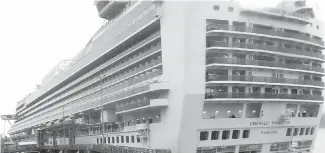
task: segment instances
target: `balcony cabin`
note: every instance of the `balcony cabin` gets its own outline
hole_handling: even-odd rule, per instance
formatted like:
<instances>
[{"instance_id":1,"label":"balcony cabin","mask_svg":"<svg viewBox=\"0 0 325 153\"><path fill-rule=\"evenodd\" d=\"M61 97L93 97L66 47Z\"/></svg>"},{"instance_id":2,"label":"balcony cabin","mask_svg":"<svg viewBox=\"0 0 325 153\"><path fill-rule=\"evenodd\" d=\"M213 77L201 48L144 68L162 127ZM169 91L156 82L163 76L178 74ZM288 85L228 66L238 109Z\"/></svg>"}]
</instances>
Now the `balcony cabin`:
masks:
<instances>
[{"instance_id":1,"label":"balcony cabin","mask_svg":"<svg viewBox=\"0 0 325 153\"><path fill-rule=\"evenodd\" d=\"M241 117L250 118L258 118L261 116L262 104L260 103L246 103L248 104L238 103L205 103L204 106L202 114L202 118L205 119L211 119L230 118L243 118ZM244 104L246 107L245 109ZM245 111L245 116L244 114Z\"/></svg>"},{"instance_id":2,"label":"balcony cabin","mask_svg":"<svg viewBox=\"0 0 325 153\"><path fill-rule=\"evenodd\" d=\"M206 75L206 81L217 81L221 79L223 78L221 77L228 76L228 70L226 69L219 69L217 70L212 70L214 71L210 70L212 71L207 70Z\"/></svg>"},{"instance_id":3,"label":"balcony cabin","mask_svg":"<svg viewBox=\"0 0 325 153\"><path fill-rule=\"evenodd\" d=\"M286 109L286 115L288 115L290 117L296 117L296 116L298 109L298 104L287 104Z\"/></svg>"},{"instance_id":4,"label":"balcony cabin","mask_svg":"<svg viewBox=\"0 0 325 153\"><path fill-rule=\"evenodd\" d=\"M228 94L228 87L226 86L221 86L219 87L207 87L206 90L206 98L216 98L216 95L219 93L223 93Z\"/></svg>"},{"instance_id":5,"label":"balcony cabin","mask_svg":"<svg viewBox=\"0 0 325 153\"><path fill-rule=\"evenodd\" d=\"M252 24L252 32L255 33L270 34L273 32L274 28L271 26L262 25L258 24Z\"/></svg>"},{"instance_id":6,"label":"balcony cabin","mask_svg":"<svg viewBox=\"0 0 325 153\"><path fill-rule=\"evenodd\" d=\"M151 112L141 113L135 113L131 115L127 115L127 113L125 116L121 116L121 118L124 118L122 122L124 127L124 131L130 131L135 130L135 126L138 124L152 124L161 122L161 118L159 113L152 111Z\"/></svg>"},{"instance_id":7,"label":"balcony cabin","mask_svg":"<svg viewBox=\"0 0 325 153\"><path fill-rule=\"evenodd\" d=\"M205 103L204 106L202 114L202 118L205 119L210 119L227 118L241 118L242 116L243 108L243 104L241 103Z\"/></svg>"},{"instance_id":8,"label":"balcony cabin","mask_svg":"<svg viewBox=\"0 0 325 153\"><path fill-rule=\"evenodd\" d=\"M229 42L229 38L228 37L218 36L209 36L207 39L206 45L207 49L209 47L228 47Z\"/></svg>"},{"instance_id":9,"label":"balcony cabin","mask_svg":"<svg viewBox=\"0 0 325 153\"><path fill-rule=\"evenodd\" d=\"M306 40L310 39L310 34L303 33L299 31L288 29L283 29L284 33L284 36L287 37L301 39L306 39Z\"/></svg>"},{"instance_id":10,"label":"balcony cabin","mask_svg":"<svg viewBox=\"0 0 325 153\"><path fill-rule=\"evenodd\" d=\"M232 70L232 76L245 76L246 75L246 71L244 70Z\"/></svg>"},{"instance_id":11,"label":"balcony cabin","mask_svg":"<svg viewBox=\"0 0 325 153\"><path fill-rule=\"evenodd\" d=\"M245 32L246 30L246 22L243 22L233 21L233 23L232 23L235 30L236 31Z\"/></svg>"},{"instance_id":12,"label":"balcony cabin","mask_svg":"<svg viewBox=\"0 0 325 153\"><path fill-rule=\"evenodd\" d=\"M316 117L318 116L319 108L319 104L308 103L306 104L300 104L299 112L298 113L298 117Z\"/></svg>"},{"instance_id":13,"label":"balcony cabin","mask_svg":"<svg viewBox=\"0 0 325 153\"><path fill-rule=\"evenodd\" d=\"M237 37L233 37L232 40L233 45L239 44L237 45L244 44L245 44L247 39L245 38Z\"/></svg>"},{"instance_id":14,"label":"balcony cabin","mask_svg":"<svg viewBox=\"0 0 325 153\"><path fill-rule=\"evenodd\" d=\"M256 55L251 56L253 57L253 60L266 61L272 61L272 62L277 60L273 57L270 56Z\"/></svg>"},{"instance_id":15,"label":"balcony cabin","mask_svg":"<svg viewBox=\"0 0 325 153\"><path fill-rule=\"evenodd\" d=\"M248 118L259 118L261 116L261 112L262 104L260 103L248 103L246 107L246 112L245 110L246 114L245 117Z\"/></svg>"},{"instance_id":16,"label":"balcony cabin","mask_svg":"<svg viewBox=\"0 0 325 153\"><path fill-rule=\"evenodd\" d=\"M232 57L233 59L244 60L246 59L246 55L244 54L237 53L239 54L236 53L231 55L233 56Z\"/></svg>"},{"instance_id":17,"label":"balcony cabin","mask_svg":"<svg viewBox=\"0 0 325 153\"><path fill-rule=\"evenodd\" d=\"M282 152L289 151L289 142L283 142L279 143L272 143L270 148L270 152L274 152L274 153L278 152Z\"/></svg>"},{"instance_id":18,"label":"balcony cabin","mask_svg":"<svg viewBox=\"0 0 325 153\"><path fill-rule=\"evenodd\" d=\"M260 153L262 149L262 145L258 144L253 144L249 145L240 145L239 148L239 153Z\"/></svg>"},{"instance_id":19,"label":"balcony cabin","mask_svg":"<svg viewBox=\"0 0 325 153\"><path fill-rule=\"evenodd\" d=\"M207 31L215 30L219 30L228 29L229 23L229 21L227 20L223 20L207 19L206 21L207 27Z\"/></svg>"},{"instance_id":20,"label":"balcony cabin","mask_svg":"<svg viewBox=\"0 0 325 153\"><path fill-rule=\"evenodd\" d=\"M215 98L255 98L265 98L292 99L296 99L317 100L322 100L323 98L321 94L320 90L304 88L298 89L295 87L268 87L255 85L253 86L235 86L237 85L229 86L220 86L220 84L209 84L206 89L206 99Z\"/></svg>"},{"instance_id":21,"label":"balcony cabin","mask_svg":"<svg viewBox=\"0 0 325 153\"><path fill-rule=\"evenodd\" d=\"M150 106L151 104L151 100L163 98L165 97L161 97L159 94L155 93L149 93L151 94L147 94L130 98L124 101L120 102L117 104L116 105L116 111L117 113L125 111L129 111L133 109L141 109L143 107Z\"/></svg>"},{"instance_id":22,"label":"balcony cabin","mask_svg":"<svg viewBox=\"0 0 325 153\"><path fill-rule=\"evenodd\" d=\"M235 93L244 93L246 89L246 87L242 86L233 86L232 88L232 92Z\"/></svg>"},{"instance_id":23,"label":"balcony cabin","mask_svg":"<svg viewBox=\"0 0 325 153\"><path fill-rule=\"evenodd\" d=\"M245 36L230 36L226 37L223 35L216 35L212 36L208 36L207 39L207 47L215 46L222 47L232 47L241 48L258 49L277 52L282 52L307 56L324 59L324 57L321 52L320 49L316 49L315 47L300 43L296 42L292 42L283 40L274 41L276 40L269 38L265 38L263 37L262 39L257 36L251 37ZM241 50L240 51L244 53L247 51ZM232 40L231 44L228 40ZM271 54L272 57L275 54Z\"/></svg>"}]
</instances>

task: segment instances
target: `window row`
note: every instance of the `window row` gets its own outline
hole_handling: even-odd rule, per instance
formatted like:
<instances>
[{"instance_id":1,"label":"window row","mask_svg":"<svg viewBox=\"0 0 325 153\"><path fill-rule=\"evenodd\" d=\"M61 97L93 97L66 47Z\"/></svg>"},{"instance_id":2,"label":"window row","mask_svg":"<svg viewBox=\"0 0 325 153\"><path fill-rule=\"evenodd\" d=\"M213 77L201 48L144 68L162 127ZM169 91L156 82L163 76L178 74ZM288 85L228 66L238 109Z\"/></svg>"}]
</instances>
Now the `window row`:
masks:
<instances>
[{"instance_id":1,"label":"window row","mask_svg":"<svg viewBox=\"0 0 325 153\"><path fill-rule=\"evenodd\" d=\"M101 138L97 138L97 144L116 144L133 143L140 143L141 140L139 135L134 136L134 135L130 136L114 136Z\"/></svg>"},{"instance_id":2,"label":"window row","mask_svg":"<svg viewBox=\"0 0 325 153\"><path fill-rule=\"evenodd\" d=\"M201 131L200 134L200 141L213 140L223 140L234 139L245 138L249 138L250 134L250 130L223 130L221 131ZM242 135L241 133L242 131Z\"/></svg>"},{"instance_id":3,"label":"window row","mask_svg":"<svg viewBox=\"0 0 325 153\"><path fill-rule=\"evenodd\" d=\"M213 8L213 10L217 11L220 10L220 6L218 5L214 5ZM228 12L234 12L234 7L228 7Z\"/></svg>"},{"instance_id":4,"label":"window row","mask_svg":"<svg viewBox=\"0 0 325 153\"><path fill-rule=\"evenodd\" d=\"M296 136L300 135L298 136L307 135L313 135L315 130L315 128L313 127L309 128L311 127L304 128L304 127L300 128L288 128L286 134L286 136Z\"/></svg>"}]
</instances>

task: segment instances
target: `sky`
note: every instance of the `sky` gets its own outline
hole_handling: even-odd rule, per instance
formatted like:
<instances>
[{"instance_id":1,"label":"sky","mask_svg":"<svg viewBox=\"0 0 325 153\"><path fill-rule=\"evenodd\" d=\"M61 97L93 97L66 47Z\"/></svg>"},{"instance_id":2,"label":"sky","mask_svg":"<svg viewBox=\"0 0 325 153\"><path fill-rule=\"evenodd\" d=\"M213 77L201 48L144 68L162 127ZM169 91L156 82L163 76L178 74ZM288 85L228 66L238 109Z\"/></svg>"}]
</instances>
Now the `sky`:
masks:
<instances>
[{"instance_id":1,"label":"sky","mask_svg":"<svg viewBox=\"0 0 325 153\"><path fill-rule=\"evenodd\" d=\"M1 72L0 79L0 115L7 114L15 114L16 102L20 100L26 95L36 89L36 85L41 83L44 76L62 60L74 57L86 44L92 36L102 24L103 20L98 17L98 13L92 0L7 0L0 0L0 40L1 44L0 67ZM252 7L275 6L280 0L239 0L242 5ZM317 3L319 8L325 8L325 0L309 0L313 3ZM3 130L3 123L0 121L0 134ZM316 14L325 14L324 9ZM7 130L10 124L6 124ZM323 22L325 18L322 15Z\"/></svg>"}]
</instances>

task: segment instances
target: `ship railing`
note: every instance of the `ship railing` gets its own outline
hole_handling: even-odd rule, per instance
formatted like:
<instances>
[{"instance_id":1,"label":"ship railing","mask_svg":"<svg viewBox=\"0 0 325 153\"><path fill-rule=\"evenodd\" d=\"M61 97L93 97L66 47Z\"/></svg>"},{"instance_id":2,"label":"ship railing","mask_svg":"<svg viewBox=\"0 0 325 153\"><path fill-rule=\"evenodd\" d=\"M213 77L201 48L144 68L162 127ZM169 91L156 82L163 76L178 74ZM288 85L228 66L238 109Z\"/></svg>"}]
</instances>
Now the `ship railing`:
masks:
<instances>
[{"instance_id":1,"label":"ship railing","mask_svg":"<svg viewBox=\"0 0 325 153\"><path fill-rule=\"evenodd\" d=\"M291 84L306 85L310 85L323 87L324 86L324 82L320 81L308 80L296 79L284 78L270 77L254 76L236 75L220 75L212 74L208 76L207 77L207 81L235 81L254 82L258 82L277 83L284 83Z\"/></svg>"},{"instance_id":2,"label":"ship railing","mask_svg":"<svg viewBox=\"0 0 325 153\"><path fill-rule=\"evenodd\" d=\"M207 64L216 64L214 63L223 64L229 64L248 65L253 65L269 67L276 67L292 69L296 69L312 71L324 73L324 68L316 66L312 66L300 64L290 63L286 63L274 61L258 60L239 59L231 58L212 57L209 57L207 60Z\"/></svg>"},{"instance_id":3,"label":"ship railing","mask_svg":"<svg viewBox=\"0 0 325 153\"><path fill-rule=\"evenodd\" d=\"M314 52L309 52L292 48L287 48L279 46L274 46L263 44L246 43L236 42L232 42L232 43L225 41L210 41L209 43L208 41L207 47L228 47L239 48L250 49L254 49L270 51L287 53L301 55L313 57L323 59L325 59L325 57L323 54Z\"/></svg>"},{"instance_id":4,"label":"ship railing","mask_svg":"<svg viewBox=\"0 0 325 153\"><path fill-rule=\"evenodd\" d=\"M263 34L267 35L283 37L288 38L293 38L295 39L307 41L318 44L319 45L324 46L324 41L322 40L315 39L304 34L298 33L292 33L286 32L282 30L275 30L271 28L267 29L265 28L251 27L243 26L239 26L223 24L210 24L212 25L207 25L207 31L218 30L232 31L243 32L254 33L259 34Z\"/></svg>"},{"instance_id":5,"label":"ship railing","mask_svg":"<svg viewBox=\"0 0 325 153\"><path fill-rule=\"evenodd\" d=\"M276 93L256 93L238 92L207 92L205 96L206 99L225 98L247 98L252 99L250 98L265 99L295 99L308 100L323 101L324 99L324 97L320 95L302 95L294 94Z\"/></svg>"}]
</instances>

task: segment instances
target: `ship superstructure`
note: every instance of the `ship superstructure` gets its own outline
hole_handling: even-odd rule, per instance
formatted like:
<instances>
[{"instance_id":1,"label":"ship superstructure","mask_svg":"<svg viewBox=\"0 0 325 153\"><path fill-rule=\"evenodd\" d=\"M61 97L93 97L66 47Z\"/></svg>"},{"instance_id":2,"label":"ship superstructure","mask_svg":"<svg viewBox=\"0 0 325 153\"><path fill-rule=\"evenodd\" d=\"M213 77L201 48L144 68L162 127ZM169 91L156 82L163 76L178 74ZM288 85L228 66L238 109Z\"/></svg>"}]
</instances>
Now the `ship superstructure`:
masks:
<instances>
[{"instance_id":1,"label":"ship superstructure","mask_svg":"<svg viewBox=\"0 0 325 153\"><path fill-rule=\"evenodd\" d=\"M108 21L95 34L83 50L73 59L62 63L50 73L36 91L26 97L17 104L17 120L9 132L14 143L7 151L34 151L61 150L107 152L127 151L179 153L247 153L312 152L314 142L320 119L319 113L323 106L324 70L322 66L325 60L323 53L324 43L322 39L324 31L323 25L315 16L313 9L307 6L305 1L283 1L275 8L251 9L243 8L239 3L232 1L159 1L94 1L100 17Z\"/></svg>"}]
</instances>

